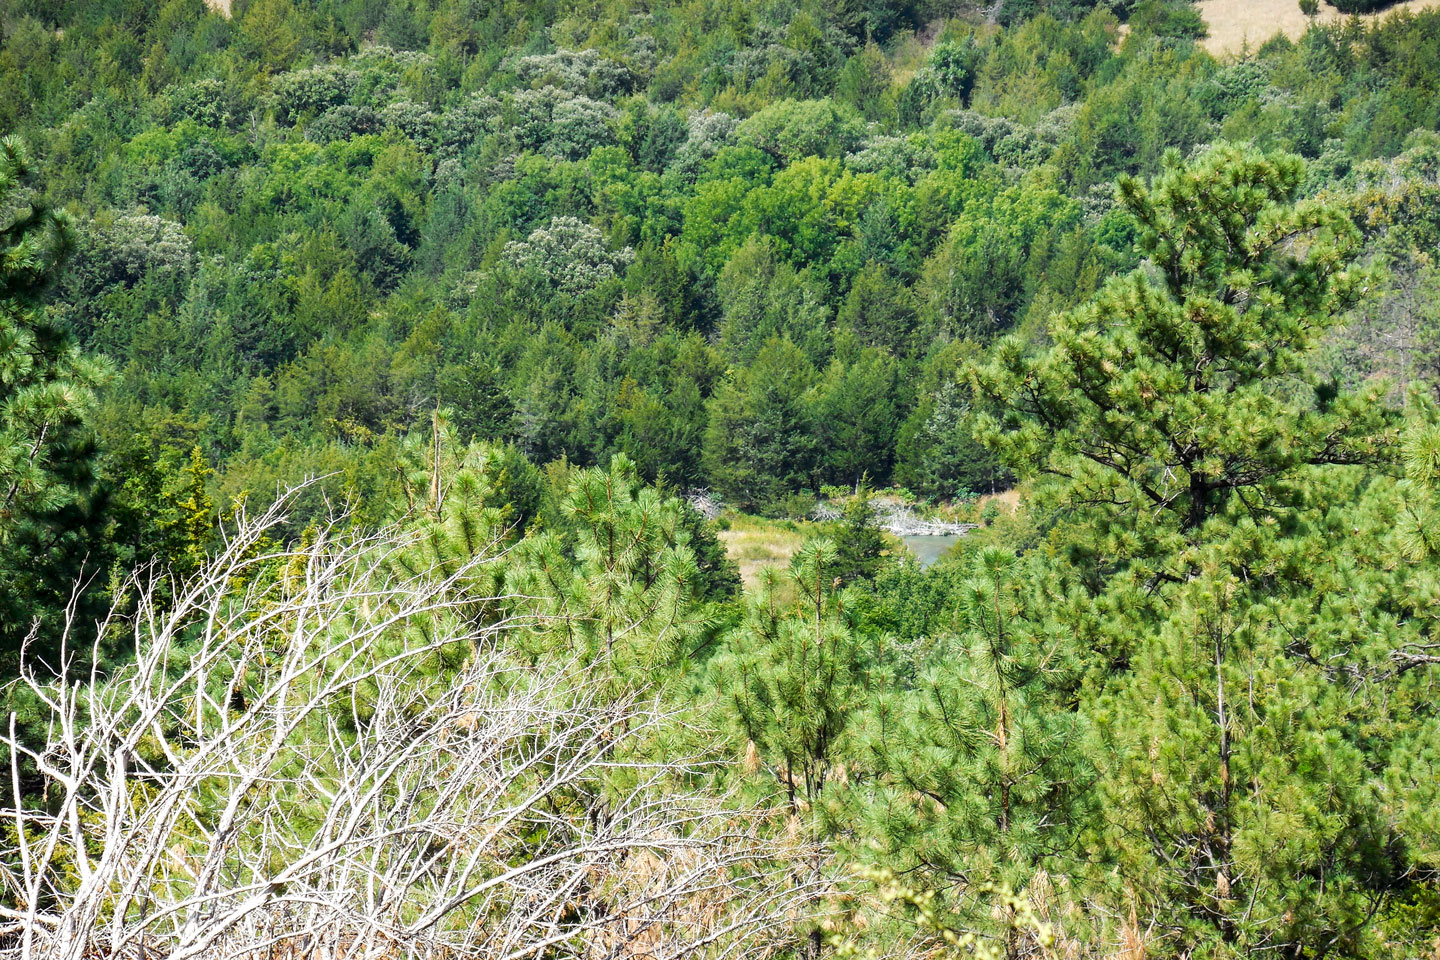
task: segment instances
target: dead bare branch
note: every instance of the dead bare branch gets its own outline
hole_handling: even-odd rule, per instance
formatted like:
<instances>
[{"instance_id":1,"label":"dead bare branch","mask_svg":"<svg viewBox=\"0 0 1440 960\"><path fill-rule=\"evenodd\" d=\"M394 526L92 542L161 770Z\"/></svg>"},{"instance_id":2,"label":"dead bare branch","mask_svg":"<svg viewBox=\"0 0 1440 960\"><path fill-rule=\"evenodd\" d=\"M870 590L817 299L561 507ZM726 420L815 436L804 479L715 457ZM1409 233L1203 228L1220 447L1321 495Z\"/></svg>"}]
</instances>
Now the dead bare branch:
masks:
<instances>
[{"instance_id":1,"label":"dead bare branch","mask_svg":"<svg viewBox=\"0 0 1440 960\"><path fill-rule=\"evenodd\" d=\"M505 639L517 618L472 622L475 598L464 595L476 566L499 561L501 546L454 570L416 564L401 530L364 534L331 525L296 546L278 547L266 536L284 521L284 500L257 517L241 517L213 562L167 591L154 571L136 575L134 613L114 612L103 628L129 637L134 659L108 676L25 665L19 681L49 715L45 743L25 743L12 718L2 742L10 752L10 796L0 820L18 841L14 855L0 856L0 958L59 960L106 958L523 958L545 955L672 958L754 955L789 937L820 891L785 864L808 853L767 838L759 815L681 787L696 763L648 758L643 745L678 718L644 691L623 691L597 667L560 661L523 668L507 656ZM49 785L42 803L22 788L21 766L39 771Z\"/></svg>"}]
</instances>

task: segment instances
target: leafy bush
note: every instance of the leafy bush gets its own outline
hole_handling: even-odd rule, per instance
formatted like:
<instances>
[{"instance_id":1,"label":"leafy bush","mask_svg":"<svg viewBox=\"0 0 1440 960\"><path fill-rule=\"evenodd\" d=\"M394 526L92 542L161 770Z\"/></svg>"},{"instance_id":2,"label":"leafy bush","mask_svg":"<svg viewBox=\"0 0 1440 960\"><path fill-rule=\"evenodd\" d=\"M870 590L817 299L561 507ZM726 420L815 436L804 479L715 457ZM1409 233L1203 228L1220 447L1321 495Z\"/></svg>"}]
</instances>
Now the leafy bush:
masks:
<instances>
[{"instance_id":1,"label":"leafy bush","mask_svg":"<svg viewBox=\"0 0 1440 960\"><path fill-rule=\"evenodd\" d=\"M633 257L633 252L628 248L613 252L607 248L599 230L573 217L557 217L545 227L535 230L524 241L513 241L504 248L503 261L515 268L543 278L558 291L572 295L591 289L618 276L620 271Z\"/></svg>"},{"instance_id":2,"label":"leafy bush","mask_svg":"<svg viewBox=\"0 0 1440 960\"><path fill-rule=\"evenodd\" d=\"M849 111L829 100L811 101L784 101L765 108L741 123L737 130L738 139L763 150L785 163L809 156L839 157L854 150L859 144L864 128L860 120Z\"/></svg>"},{"instance_id":3,"label":"leafy bush","mask_svg":"<svg viewBox=\"0 0 1440 960\"><path fill-rule=\"evenodd\" d=\"M273 86L277 115L282 122L294 123L302 116L315 114L347 102L356 90L359 82L359 72L336 64L282 74L274 79Z\"/></svg>"}]
</instances>

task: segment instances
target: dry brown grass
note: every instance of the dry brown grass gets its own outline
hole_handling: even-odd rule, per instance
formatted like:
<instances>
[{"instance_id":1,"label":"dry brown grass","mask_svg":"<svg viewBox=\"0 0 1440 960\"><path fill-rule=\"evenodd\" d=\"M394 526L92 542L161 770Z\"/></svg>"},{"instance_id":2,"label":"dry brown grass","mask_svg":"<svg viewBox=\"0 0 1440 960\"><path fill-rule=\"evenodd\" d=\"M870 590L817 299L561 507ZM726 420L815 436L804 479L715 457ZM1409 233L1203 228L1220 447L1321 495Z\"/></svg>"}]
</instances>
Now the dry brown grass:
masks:
<instances>
[{"instance_id":1,"label":"dry brown grass","mask_svg":"<svg viewBox=\"0 0 1440 960\"><path fill-rule=\"evenodd\" d=\"M1014 488L997 494L983 495L978 499L977 510L983 510L988 503L995 502L1004 510L1013 514L1018 510L1021 500L1021 495L1019 489Z\"/></svg>"},{"instance_id":2,"label":"dry brown grass","mask_svg":"<svg viewBox=\"0 0 1440 960\"><path fill-rule=\"evenodd\" d=\"M1299 37L1308 27L1307 18L1301 13L1297 0L1199 0L1199 9L1209 28L1209 37L1202 43L1211 54L1218 56L1241 53L1247 47L1253 50L1281 31L1292 39ZM1375 13L1364 15L1364 20L1382 17L1398 10L1416 11L1429 7L1440 5L1440 0L1407 0ZM1344 15L1322 0L1317 20L1322 22L1343 19Z\"/></svg>"},{"instance_id":3,"label":"dry brown grass","mask_svg":"<svg viewBox=\"0 0 1440 960\"><path fill-rule=\"evenodd\" d=\"M807 537L800 531L787 529L754 518L738 517L732 519L730 529L719 531L718 536L725 546L728 555L738 564L741 577L746 588L751 589L757 584L761 569L772 566L786 566Z\"/></svg>"}]
</instances>

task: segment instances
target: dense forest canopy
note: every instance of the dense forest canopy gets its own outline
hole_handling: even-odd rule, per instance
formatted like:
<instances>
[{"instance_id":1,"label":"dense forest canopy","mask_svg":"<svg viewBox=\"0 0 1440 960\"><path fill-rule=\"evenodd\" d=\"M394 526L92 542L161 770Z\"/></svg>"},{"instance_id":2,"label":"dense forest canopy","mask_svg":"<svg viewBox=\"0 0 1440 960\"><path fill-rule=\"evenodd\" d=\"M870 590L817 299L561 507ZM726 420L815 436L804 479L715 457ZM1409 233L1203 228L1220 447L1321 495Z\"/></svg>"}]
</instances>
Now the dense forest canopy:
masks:
<instances>
[{"instance_id":1,"label":"dense forest canopy","mask_svg":"<svg viewBox=\"0 0 1440 960\"><path fill-rule=\"evenodd\" d=\"M0 957L172 955L257 957L276 944L440 956L840 954L1199 958L1426 958L1440 948L1440 533L1440 10L1326 23L1218 60L1199 45L1207 23L1187 0L648 0L0 0L0 664L10 722L0 861ZM923 570L878 523L882 508L975 522L946 559ZM742 572L739 527L794 540L784 562Z\"/></svg>"}]
</instances>

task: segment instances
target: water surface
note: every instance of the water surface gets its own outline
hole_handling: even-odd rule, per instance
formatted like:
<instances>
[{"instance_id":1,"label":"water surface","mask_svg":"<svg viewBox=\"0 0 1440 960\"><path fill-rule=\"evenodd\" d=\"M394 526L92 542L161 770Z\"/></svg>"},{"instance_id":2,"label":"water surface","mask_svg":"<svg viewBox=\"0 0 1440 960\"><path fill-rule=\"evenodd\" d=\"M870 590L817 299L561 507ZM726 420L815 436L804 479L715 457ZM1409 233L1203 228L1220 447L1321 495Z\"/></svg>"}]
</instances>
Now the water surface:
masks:
<instances>
[{"instance_id":1,"label":"water surface","mask_svg":"<svg viewBox=\"0 0 1440 960\"><path fill-rule=\"evenodd\" d=\"M955 533L945 535L916 535L904 536L900 538L905 546L923 568L929 567L948 551L959 538Z\"/></svg>"}]
</instances>

